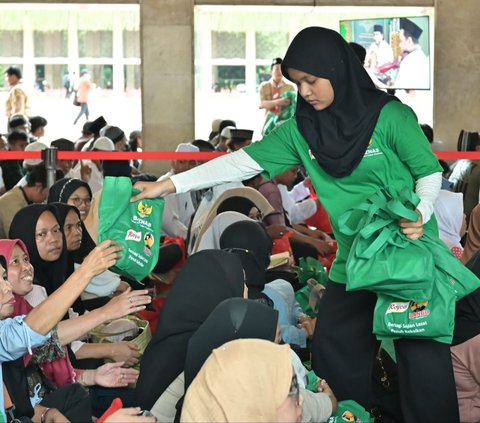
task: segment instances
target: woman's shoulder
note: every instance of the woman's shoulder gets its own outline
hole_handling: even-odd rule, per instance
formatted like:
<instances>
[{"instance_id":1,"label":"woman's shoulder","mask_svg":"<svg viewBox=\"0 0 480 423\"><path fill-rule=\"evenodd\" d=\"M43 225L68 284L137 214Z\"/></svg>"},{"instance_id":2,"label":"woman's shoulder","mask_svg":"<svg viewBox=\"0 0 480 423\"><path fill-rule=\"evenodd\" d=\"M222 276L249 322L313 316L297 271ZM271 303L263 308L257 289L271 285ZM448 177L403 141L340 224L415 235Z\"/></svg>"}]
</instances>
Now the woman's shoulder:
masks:
<instances>
[{"instance_id":1,"label":"woman's shoulder","mask_svg":"<svg viewBox=\"0 0 480 423\"><path fill-rule=\"evenodd\" d=\"M413 119L416 121L418 121L417 117L415 113L412 108L407 105L396 99L386 103L382 108L379 117L378 122L391 122L400 123L407 119Z\"/></svg>"}]
</instances>

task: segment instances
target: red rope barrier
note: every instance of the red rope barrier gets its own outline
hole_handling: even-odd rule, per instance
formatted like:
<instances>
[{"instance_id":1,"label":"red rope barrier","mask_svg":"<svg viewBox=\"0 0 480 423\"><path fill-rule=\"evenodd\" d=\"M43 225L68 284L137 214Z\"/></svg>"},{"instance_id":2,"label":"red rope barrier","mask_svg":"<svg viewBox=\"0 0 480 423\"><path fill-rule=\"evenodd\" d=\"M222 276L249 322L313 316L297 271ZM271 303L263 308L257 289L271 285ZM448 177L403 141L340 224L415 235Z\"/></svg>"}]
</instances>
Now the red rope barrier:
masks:
<instances>
[{"instance_id":1,"label":"red rope barrier","mask_svg":"<svg viewBox=\"0 0 480 423\"><path fill-rule=\"evenodd\" d=\"M136 159L149 160L209 160L225 154L224 152L200 152L196 153L184 152L122 152L114 151L110 152L98 151L79 152L75 151L59 151L57 154L57 160L82 160L86 159L97 160L132 160ZM31 151L29 152L15 151L0 152L0 160L8 160L35 159L42 159L41 151Z\"/></svg>"},{"instance_id":2,"label":"red rope barrier","mask_svg":"<svg viewBox=\"0 0 480 423\"><path fill-rule=\"evenodd\" d=\"M121 152L115 151L111 152L95 151L82 152L72 151L59 151L57 154L57 160L81 160L85 159L98 160L169 160L209 160L229 153L219 152L200 152L196 153L182 152L162 152L158 151L152 152ZM0 154L0 160L40 159L42 151L2 151ZM439 159L448 160L468 159L473 160L480 160L480 152L453 152L455 151L441 152L434 152Z\"/></svg>"}]
</instances>

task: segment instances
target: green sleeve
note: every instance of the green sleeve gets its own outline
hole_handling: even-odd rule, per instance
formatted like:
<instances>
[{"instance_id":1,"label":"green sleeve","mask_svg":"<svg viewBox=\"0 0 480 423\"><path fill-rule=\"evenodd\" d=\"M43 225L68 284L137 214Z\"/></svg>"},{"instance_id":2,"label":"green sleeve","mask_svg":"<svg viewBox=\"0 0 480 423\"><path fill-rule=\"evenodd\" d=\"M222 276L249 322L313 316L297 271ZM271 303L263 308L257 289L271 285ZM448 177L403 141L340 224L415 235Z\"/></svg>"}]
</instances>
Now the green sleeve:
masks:
<instances>
[{"instance_id":1,"label":"green sleeve","mask_svg":"<svg viewBox=\"0 0 480 423\"><path fill-rule=\"evenodd\" d=\"M297 127L295 118L291 118L270 133L261 140L254 143L243 150L264 169L263 176L269 179L295 166L301 164L301 159L298 150L298 143L304 141Z\"/></svg>"},{"instance_id":2,"label":"green sleeve","mask_svg":"<svg viewBox=\"0 0 480 423\"><path fill-rule=\"evenodd\" d=\"M410 170L415 180L433 173L442 172L442 168L439 163L438 159L433 152L429 143L419 125L415 114L411 108L396 101L392 101L387 105L390 111L388 121L389 135L386 137L392 150L396 152L399 158Z\"/></svg>"}]
</instances>

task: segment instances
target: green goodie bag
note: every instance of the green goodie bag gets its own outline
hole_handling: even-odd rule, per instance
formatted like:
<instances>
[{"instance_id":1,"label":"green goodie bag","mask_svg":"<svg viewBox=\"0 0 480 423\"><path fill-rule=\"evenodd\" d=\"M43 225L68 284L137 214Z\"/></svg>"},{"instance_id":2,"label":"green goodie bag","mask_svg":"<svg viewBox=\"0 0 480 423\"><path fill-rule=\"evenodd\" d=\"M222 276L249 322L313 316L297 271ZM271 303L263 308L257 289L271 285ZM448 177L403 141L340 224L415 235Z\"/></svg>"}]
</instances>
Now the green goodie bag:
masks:
<instances>
[{"instance_id":1,"label":"green goodie bag","mask_svg":"<svg viewBox=\"0 0 480 423\"><path fill-rule=\"evenodd\" d=\"M327 423L342 423L346 422L359 423L374 423L375 419L372 417L368 411L354 400L346 400L342 401L339 401L336 413L331 416L327 421Z\"/></svg>"},{"instance_id":2,"label":"green goodie bag","mask_svg":"<svg viewBox=\"0 0 480 423\"><path fill-rule=\"evenodd\" d=\"M439 342L450 344L452 340L454 327L456 294L448 275L439 269L435 269L432 295L429 300L421 301L403 301L387 296L379 295L376 304L374 312L373 332L379 340L406 338L433 339Z\"/></svg>"},{"instance_id":3,"label":"green goodie bag","mask_svg":"<svg viewBox=\"0 0 480 423\"><path fill-rule=\"evenodd\" d=\"M113 240L125 248L121 251L122 256L110 270L116 273L140 282L151 272L158 260L160 245L162 215L164 206L164 199L147 199L130 202L131 197L141 191L133 188L129 177L106 177L104 183L99 206L99 226L98 237L100 242L109 239Z\"/></svg>"}]
</instances>

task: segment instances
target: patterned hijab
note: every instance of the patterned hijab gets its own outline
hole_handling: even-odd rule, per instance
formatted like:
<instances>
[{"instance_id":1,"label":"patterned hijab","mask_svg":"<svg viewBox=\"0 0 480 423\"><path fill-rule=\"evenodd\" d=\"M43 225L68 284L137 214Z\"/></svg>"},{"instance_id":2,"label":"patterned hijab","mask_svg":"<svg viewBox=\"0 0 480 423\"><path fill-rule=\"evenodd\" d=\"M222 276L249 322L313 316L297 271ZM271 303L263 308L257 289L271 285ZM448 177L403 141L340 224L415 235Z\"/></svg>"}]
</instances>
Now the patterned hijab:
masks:
<instances>
[{"instance_id":1,"label":"patterned hijab","mask_svg":"<svg viewBox=\"0 0 480 423\"><path fill-rule=\"evenodd\" d=\"M377 89L353 51L338 32L321 27L308 27L299 32L289 46L282 64L282 73L289 80L288 68L292 68L330 81L334 92L334 102L324 110L317 111L298 94L297 99L296 117L298 128L310 147L311 151L324 171L334 177L342 177L350 175L362 159L374 131L382 107L388 102L397 98Z\"/></svg>"}]
</instances>

